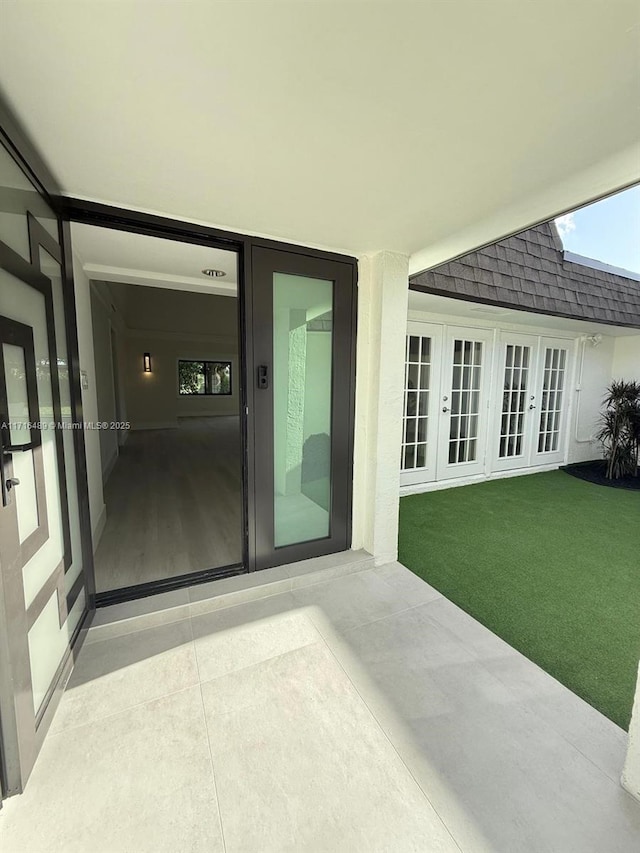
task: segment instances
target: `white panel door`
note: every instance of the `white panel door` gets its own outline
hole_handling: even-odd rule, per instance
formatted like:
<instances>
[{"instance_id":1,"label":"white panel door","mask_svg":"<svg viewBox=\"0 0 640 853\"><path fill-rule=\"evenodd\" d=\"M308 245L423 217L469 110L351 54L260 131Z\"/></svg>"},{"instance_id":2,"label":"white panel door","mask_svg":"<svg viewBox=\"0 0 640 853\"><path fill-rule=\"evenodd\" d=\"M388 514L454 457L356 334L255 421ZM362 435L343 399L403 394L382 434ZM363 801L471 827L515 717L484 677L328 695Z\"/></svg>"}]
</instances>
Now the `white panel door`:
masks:
<instances>
[{"instance_id":1,"label":"white panel door","mask_svg":"<svg viewBox=\"0 0 640 853\"><path fill-rule=\"evenodd\" d=\"M489 330L458 327L448 327L443 348L443 365L438 412L439 426L437 474L438 480L482 474L485 470L486 443L489 417L489 397L491 386L491 368L493 332Z\"/></svg>"},{"instance_id":2,"label":"white panel door","mask_svg":"<svg viewBox=\"0 0 640 853\"><path fill-rule=\"evenodd\" d=\"M538 421L538 362L539 340L538 336L500 332L496 348L496 369L494 382L495 392L491 405L493 416L490 445L491 470L498 471L525 468L530 465Z\"/></svg>"},{"instance_id":3,"label":"white panel door","mask_svg":"<svg viewBox=\"0 0 640 853\"><path fill-rule=\"evenodd\" d=\"M530 465L559 464L564 463L566 451L567 413L570 395L570 376L572 340L541 337L540 342L536 396L537 404L537 415L533 432L533 444Z\"/></svg>"},{"instance_id":4,"label":"white panel door","mask_svg":"<svg viewBox=\"0 0 640 853\"><path fill-rule=\"evenodd\" d=\"M432 481L436 478L437 438L443 326L419 322L409 322L406 342L404 404L401 461L401 485L408 485Z\"/></svg>"}]
</instances>

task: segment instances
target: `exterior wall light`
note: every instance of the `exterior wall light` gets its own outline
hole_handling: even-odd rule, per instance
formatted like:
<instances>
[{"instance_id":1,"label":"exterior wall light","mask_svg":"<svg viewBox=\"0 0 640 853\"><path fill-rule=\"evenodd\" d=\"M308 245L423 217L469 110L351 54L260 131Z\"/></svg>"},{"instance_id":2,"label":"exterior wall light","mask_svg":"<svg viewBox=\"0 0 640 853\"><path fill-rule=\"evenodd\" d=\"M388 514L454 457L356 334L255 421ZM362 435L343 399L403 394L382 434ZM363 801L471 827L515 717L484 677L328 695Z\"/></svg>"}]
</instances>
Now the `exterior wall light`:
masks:
<instances>
[{"instance_id":1,"label":"exterior wall light","mask_svg":"<svg viewBox=\"0 0 640 853\"><path fill-rule=\"evenodd\" d=\"M152 371L151 361L151 357L150 353L146 352L143 356L143 369L145 373L151 373Z\"/></svg>"}]
</instances>

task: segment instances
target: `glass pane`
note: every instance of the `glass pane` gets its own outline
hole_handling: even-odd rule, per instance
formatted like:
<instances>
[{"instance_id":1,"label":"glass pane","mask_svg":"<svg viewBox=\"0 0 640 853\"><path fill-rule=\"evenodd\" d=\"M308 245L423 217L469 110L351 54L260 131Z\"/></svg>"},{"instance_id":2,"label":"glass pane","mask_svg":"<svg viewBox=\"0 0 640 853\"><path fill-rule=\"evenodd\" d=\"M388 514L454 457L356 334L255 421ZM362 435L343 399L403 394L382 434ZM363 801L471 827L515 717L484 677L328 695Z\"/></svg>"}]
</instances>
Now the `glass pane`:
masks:
<instances>
[{"instance_id":1,"label":"glass pane","mask_svg":"<svg viewBox=\"0 0 640 853\"><path fill-rule=\"evenodd\" d=\"M404 462L403 466L405 470L411 469L415 468L415 445L410 445L405 448L404 455Z\"/></svg>"},{"instance_id":2,"label":"glass pane","mask_svg":"<svg viewBox=\"0 0 640 853\"><path fill-rule=\"evenodd\" d=\"M425 390L429 389L430 375L430 369L429 365L422 365L420 373L420 388Z\"/></svg>"},{"instance_id":3,"label":"glass pane","mask_svg":"<svg viewBox=\"0 0 640 853\"><path fill-rule=\"evenodd\" d=\"M26 371L24 351L21 347L4 343L2 347L4 363L7 398L8 422L11 444L18 445L29 444L30 434ZM18 525L19 539L22 544L38 528L38 512L36 496L36 487L33 457L33 451L13 453L12 460L13 476L19 480L20 488L14 490Z\"/></svg>"},{"instance_id":4,"label":"glass pane","mask_svg":"<svg viewBox=\"0 0 640 853\"><path fill-rule=\"evenodd\" d=\"M420 342L420 338L415 336L409 336L409 356L408 360L412 362L419 362Z\"/></svg>"},{"instance_id":5,"label":"glass pane","mask_svg":"<svg viewBox=\"0 0 640 853\"><path fill-rule=\"evenodd\" d=\"M50 280L52 284L58 375L60 394L60 405L61 423L69 515L71 554L71 561L65 576L66 589L68 593L82 569L82 557L78 499L71 403L70 375L67 349L61 265L41 247L40 252L40 269Z\"/></svg>"},{"instance_id":6,"label":"glass pane","mask_svg":"<svg viewBox=\"0 0 640 853\"><path fill-rule=\"evenodd\" d=\"M13 445L29 444L30 438L28 402L24 351L21 347L9 344L3 344L3 352L8 409L10 440Z\"/></svg>"},{"instance_id":7,"label":"glass pane","mask_svg":"<svg viewBox=\"0 0 640 853\"><path fill-rule=\"evenodd\" d=\"M418 394L414 391L409 391L406 393L405 412L407 416L413 416L416 414L417 400Z\"/></svg>"},{"instance_id":8,"label":"glass pane","mask_svg":"<svg viewBox=\"0 0 640 853\"><path fill-rule=\"evenodd\" d=\"M407 372L407 389L418 389L419 385L419 365L415 364L409 364Z\"/></svg>"},{"instance_id":9,"label":"glass pane","mask_svg":"<svg viewBox=\"0 0 640 853\"><path fill-rule=\"evenodd\" d=\"M289 274L275 273L273 277L273 384L274 406L274 534L276 547L329 536L330 502L331 421L333 282Z\"/></svg>"},{"instance_id":10,"label":"glass pane","mask_svg":"<svg viewBox=\"0 0 640 853\"><path fill-rule=\"evenodd\" d=\"M545 354L545 363L547 367L544 373L544 388L549 390L543 391L542 397L540 423L538 442L538 452L556 452L559 447L560 417L563 407L564 385L564 372L566 361L566 349L547 348Z\"/></svg>"}]
</instances>

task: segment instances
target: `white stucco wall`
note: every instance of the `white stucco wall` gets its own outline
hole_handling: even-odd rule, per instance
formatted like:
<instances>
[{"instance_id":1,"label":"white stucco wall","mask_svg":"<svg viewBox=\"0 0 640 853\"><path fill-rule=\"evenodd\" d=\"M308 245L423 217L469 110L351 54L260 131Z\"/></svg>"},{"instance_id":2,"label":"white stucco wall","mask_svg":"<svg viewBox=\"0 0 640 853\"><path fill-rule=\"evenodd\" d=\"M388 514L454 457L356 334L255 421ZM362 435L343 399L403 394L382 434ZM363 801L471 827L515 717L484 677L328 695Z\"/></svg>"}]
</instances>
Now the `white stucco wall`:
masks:
<instances>
[{"instance_id":1,"label":"white stucco wall","mask_svg":"<svg viewBox=\"0 0 640 853\"><path fill-rule=\"evenodd\" d=\"M640 381L640 335L634 335L625 337L618 338L615 343L613 362L613 378L618 379L633 380Z\"/></svg>"},{"instance_id":2,"label":"white stucco wall","mask_svg":"<svg viewBox=\"0 0 640 853\"><path fill-rule=\"evenodd\" d=\"M81 262L74 256L73 260L80 369L86 373L88 387L82 390L83 418L85 423L99 421L92 322L90 282L83 270ZM103 495L100 439L98 430L84 430L87 465L87 474L92 535L95 549L106 520L106 509Z\"/></svg>"},{"instance_id":3,"label":"white stucco wall","mask_svg":"<svg viewBox=\"0 0 640 853\"><path fill-rule=\"evenodd\" d=\"M602 454L600 445L595 438L604 395L613 374L613 358L616 339L610 336L603 335L599 344L595 347L587 340L579 339L576 355L575 383L572 388L572 399L573 409L570 420L567 450L567 463L575 463L600 458Z\"/></svg>"},{"instance_id":4,"label":"white stucco wall","mask_svg":"<svg viewBox=\"0 0 640 853\"><path fill-rule=\"evenodd\" d=\"M408 257L391 251L362 257L359 262L358 305L358 324L354 469L353 548L364 548L373 554L378 565L397 559L398 520L400 475L400 448L403 402L405 340L408 297Z\"/></svg>"},{"instance_id":5,"label":"white stucco wall","mask_svg":"<svg viewBox=\"0 0 640 853\"><path fill-rule=\"evenodd\" d=\"M639 668L634 707L629 732L628 748L626 760L622 776L622 783L626 790L640 801L640 666Z\"/></svg>"}]
</instances>

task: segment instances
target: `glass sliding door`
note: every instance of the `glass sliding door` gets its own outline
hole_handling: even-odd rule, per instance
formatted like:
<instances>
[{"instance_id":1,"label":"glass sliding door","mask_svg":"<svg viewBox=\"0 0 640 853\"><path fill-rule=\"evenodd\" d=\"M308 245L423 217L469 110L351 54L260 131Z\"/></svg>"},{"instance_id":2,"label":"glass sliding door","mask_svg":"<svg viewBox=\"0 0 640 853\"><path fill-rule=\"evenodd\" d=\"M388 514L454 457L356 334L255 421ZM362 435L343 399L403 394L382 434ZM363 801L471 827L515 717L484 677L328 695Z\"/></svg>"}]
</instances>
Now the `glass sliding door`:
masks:
<instances>
[{"instance_id":1,"label":"glass sliding door","mask_svg":"<svg viewBox=\"0 0 640 853\"><path fill-rule=\"evenodd\" d=\"M333 320L333 281L275 272L273 279L273 304L274 486L274 543L276 548L296 543L325 538L330 533L331 457L331 411Z\"/></svg>"},{"instance_id":2,"label":"glass sliding door","mask_svg":"<svg viewBox=\"0 0 640 853\"><path fill-rule=\"evenodd\" d=\"M253 248L254 291L255 426L259 440L256 444L256 565L261 568L347 548L349 543L351 473L347 464L350 455L353 372L353 268L350 264L265 248Z\"/></svg>"}]
</instances>

